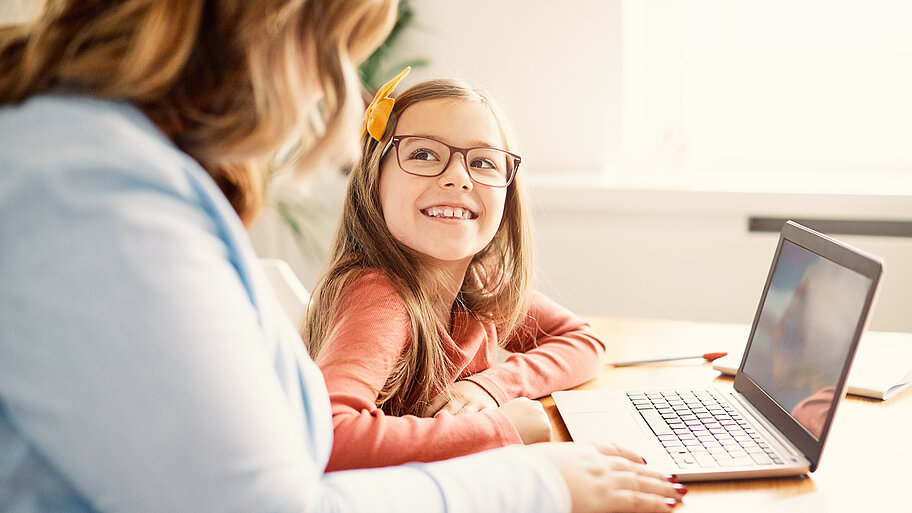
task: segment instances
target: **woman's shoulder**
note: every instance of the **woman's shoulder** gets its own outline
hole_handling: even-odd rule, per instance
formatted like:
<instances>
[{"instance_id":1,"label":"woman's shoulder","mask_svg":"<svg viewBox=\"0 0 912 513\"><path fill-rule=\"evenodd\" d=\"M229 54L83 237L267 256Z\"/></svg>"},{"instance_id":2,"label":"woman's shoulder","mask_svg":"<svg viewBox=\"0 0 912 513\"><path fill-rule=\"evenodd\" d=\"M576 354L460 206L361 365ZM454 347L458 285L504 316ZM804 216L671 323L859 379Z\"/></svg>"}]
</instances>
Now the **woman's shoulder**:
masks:
<instances>
[{"instance_id":1,"label":"woman's shoulder","mask_svg":"<svg viewBox=\"0 0 912 513\"><path fill-rule=\"evenodd\" d=\"M165 139L150 120L135 106L126 102L83 95L44 93L30 97L19 103L4 105L0 111L0 129L10 136L24 141L31 140L36 144L61 143L72 140L113 146L125 141L141 144L143 139L152 139L156 133L159 140ZM29 137L40 133L39 141Z\"/></svg>"},{"instance_id":2,"label":"woman's shoulder","mask_svg":"<svg viewBox=\"0 0 912 513\"><path fill-rule=\"evenodd\" d=\"M108 179L114 171L119 177L131 176L144 182L148 181L178 183L187 179L183 176L189 168L200 167L190 157L181 151L135 106L126 102L69 94L39 94L15 105L4 105L0 111L0 158L13 173L18 170L32 179L60 179L71 173L85 178Z\"/></svg>"}]
</instances>

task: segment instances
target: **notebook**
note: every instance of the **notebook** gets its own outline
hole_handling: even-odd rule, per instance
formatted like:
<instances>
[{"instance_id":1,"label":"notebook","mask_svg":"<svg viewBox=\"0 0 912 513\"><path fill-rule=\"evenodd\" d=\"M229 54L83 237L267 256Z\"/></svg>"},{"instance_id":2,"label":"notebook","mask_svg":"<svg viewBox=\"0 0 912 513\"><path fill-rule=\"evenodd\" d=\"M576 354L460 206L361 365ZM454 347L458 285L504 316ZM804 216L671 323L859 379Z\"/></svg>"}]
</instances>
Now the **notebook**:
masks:
<instances>
[{"instance_id":1,"label":"notebook","mask_svg":"<svg viewBox=\"0 0 912 513\"><path fill-rule=\"evenodd\" d=\"M581 390L556 392L551 395L574 441L612 441L638 451L650 464L677 476L680 481L718 480L807 474L816 470L839 403L846 392L848 374L872 307L883 268L883 260L790 221L784 224L731 393L714 389L646 390Z\"/></svg>"},{"instance_id":2,"label":"notebook","mask_svg":"<svg viewBox=\"0 0 912 513\"><path fill-rule=\"evenodd\" d=\"M882 400L887 400L912 387L912 333L872 331L864 332L848 379L847 394ZM743 347L739 350L734 350L726 356L713 361L712 368L726 375L736 375L743 352Z\"/></svg>"}]
</instances>

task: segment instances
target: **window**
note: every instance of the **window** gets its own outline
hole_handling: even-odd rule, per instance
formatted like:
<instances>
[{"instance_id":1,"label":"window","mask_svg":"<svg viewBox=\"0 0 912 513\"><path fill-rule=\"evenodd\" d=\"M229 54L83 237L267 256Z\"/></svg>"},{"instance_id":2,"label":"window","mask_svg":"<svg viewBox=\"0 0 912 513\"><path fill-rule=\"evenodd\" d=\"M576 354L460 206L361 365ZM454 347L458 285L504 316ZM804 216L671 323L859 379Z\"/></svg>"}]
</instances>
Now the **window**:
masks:
<instances>
[{"instance_id":1,"label":"window","mask_svg":"<svg viewBox=\"0 0 912 513\"><path fill-rule=\"evenodd\" d=\"M731 190L794 192L883 192L912 194L912 61L912 31L908 30L912 4L902 0L844 1L805 0L801 1L772 0L763 2L707 0L649 2L622 0L622 78L621 139L607 166L605 181L618 185L717 188Z\"/></svg>"}]
</instances>

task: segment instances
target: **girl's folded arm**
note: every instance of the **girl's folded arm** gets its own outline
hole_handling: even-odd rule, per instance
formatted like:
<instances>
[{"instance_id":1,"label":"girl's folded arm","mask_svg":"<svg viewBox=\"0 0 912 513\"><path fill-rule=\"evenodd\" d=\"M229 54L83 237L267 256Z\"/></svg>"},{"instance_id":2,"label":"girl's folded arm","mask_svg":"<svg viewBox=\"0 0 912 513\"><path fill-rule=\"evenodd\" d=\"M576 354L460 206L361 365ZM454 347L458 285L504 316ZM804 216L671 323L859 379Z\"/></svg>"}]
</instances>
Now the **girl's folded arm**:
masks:
<instances>
[{"instance_id":1,"label":"girl's folded arm","mask_svg":"<svg viewBox=\"0 0 912 513\"><path fill-rule=\"evenodd\" d=\"M331 393L330 397L333 404L334 444L326 471L396 465L412 462L428 462L466 455L485 450L523 442L507 416L495 409L464 415L442 415L426 418L409 415L400 417L386 415L378 408L357 410L347 405L342 395Z\"/></svg>"},{"instance_id":2,"label":"girl's folded arm","mask_svg":"<svg viewBox=\"0 0 912 513\"><path fill-rule=\"evenodd\" d=\"M605 352L605 344L586 322L542 294L535 291L531 297L530 306L525 318L510 335L502 347L513 353L504 362L466 378L484 388L501 404L515 397L539 398L555 391L574 387L595 377L602 366Z\"/></svg>"}]
</instances>

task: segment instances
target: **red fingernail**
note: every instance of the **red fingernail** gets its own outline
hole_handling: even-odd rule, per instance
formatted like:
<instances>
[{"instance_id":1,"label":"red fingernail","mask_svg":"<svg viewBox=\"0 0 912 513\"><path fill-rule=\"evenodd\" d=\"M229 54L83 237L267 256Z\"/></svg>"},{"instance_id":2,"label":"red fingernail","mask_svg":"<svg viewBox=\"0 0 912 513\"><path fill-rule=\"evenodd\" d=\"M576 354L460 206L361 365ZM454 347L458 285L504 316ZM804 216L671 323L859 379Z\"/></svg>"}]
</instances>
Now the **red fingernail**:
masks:
<instances>
[{"instance_id":1,"label":"red fingernail","mask_svg":"<svg viewBox=\"0 0 912 513\"><path fill-rule=\"evenodd\" d=\"M673 509L678 505L678 501L677 501L673 499L665 499L665 504L670 507L669 508Z\"/></svg>"},{"instance_id":2,"label":"red fingernail","mask_svg":"<svg viewBox=\"0 0 912 513\"><path fill-rule=\"evenodd\" d=\"M675 476L673 475L671 475L667 477L667 480L673 484L679 484L679 482Z\"/></svg>"},{"instance_id":3,"label":"red fingernail","mask_svg":"<svg viewBox=\"0 0 912 513\"><path fill-rule=\"evenodd\" d=\"M641 458L643 462L643 464L647 464L647 462L645 458Z\"/></svg>"},{"instance_id":4,"label":"red fingernail","mask_svg":"<svg viewBox=\"0 0 912 513\"><path fill-rule=\"evenodd\" d=\"M678 493L683 496L684 495L688 492L688 489L683 485L679 483L674 483L673 487L677 492Z\"/></svg>"}]
</instances>

